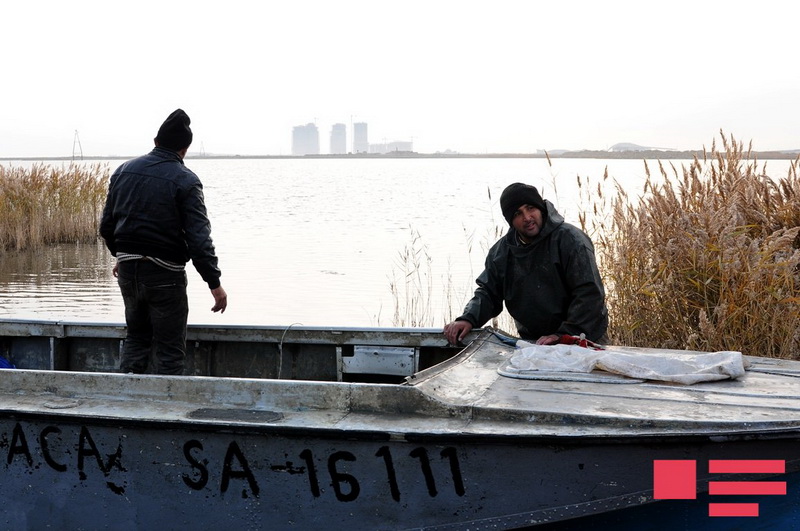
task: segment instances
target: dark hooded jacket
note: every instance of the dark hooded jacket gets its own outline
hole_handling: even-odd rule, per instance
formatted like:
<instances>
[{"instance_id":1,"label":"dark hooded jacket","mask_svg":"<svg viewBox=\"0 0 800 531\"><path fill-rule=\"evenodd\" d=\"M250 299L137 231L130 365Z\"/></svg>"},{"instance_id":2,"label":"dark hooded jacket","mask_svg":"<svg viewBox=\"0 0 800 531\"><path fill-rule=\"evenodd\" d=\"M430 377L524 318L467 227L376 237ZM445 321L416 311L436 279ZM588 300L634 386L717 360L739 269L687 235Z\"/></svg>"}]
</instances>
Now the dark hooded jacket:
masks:
<instances>
[{"instance_id":1,"label":"dark hooded jacket","mask_svg":"<svg viewBox=\"0 0 800 531\"><path fill-rule=\"evenodd\" d=\"M157 147L148 154L122 164L111 176L108 196L101 220L100 233L114 257L119 252L143 255L183 264L191 259L198 272L211 290L219 286L221 274L210 233L211 227L207 215L201 181L197 176L185 166L178 153L169 149Z\"/></svg>"},{"instance_id":2,"label":"dark hooded jacket","mask_svg":"<svg viewBox=\"0 0 800 531\"><path fill-rule=\"evenodd\" d=\"M502 312L504 301L511 316L515 319L520 337L533 340L548 334L586 335L587 340L604 341L608 323L604 287L596 264L593 246L588 236L576 227L568 224L549 201L545 201L547 211L542 230L529 244L522 246L513 227L488 252L484 270L476 280L478 287L459 320L466 320L477 328Z\"/></svg>"}]
</instances>

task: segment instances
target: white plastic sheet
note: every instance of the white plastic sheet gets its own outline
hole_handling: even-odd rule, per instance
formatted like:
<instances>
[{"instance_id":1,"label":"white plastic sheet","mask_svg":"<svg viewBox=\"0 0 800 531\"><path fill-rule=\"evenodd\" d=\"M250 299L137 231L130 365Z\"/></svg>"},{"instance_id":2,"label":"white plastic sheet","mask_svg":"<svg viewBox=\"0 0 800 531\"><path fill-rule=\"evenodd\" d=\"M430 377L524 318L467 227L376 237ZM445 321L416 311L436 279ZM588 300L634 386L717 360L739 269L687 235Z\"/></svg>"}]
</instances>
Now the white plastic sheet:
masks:
<instances>
[{"instance_id":1,"label":"white plastic sheet","mask_svg":"<svg viewBox=\"0 0 800 531\"><path fill-rule=\"evenodd\" d=\"M741 352L731 351L709 352L684 352L650 350L644 351L607 349L603 350L594 350L572 345L536 345L520 342L517 349L505 365L506 371L521 373L533 371L540 371L588 373L594 370L601 370L633 378L691 384L702 382L738 378L746 374Z\"/></svg>"}]
</instances>

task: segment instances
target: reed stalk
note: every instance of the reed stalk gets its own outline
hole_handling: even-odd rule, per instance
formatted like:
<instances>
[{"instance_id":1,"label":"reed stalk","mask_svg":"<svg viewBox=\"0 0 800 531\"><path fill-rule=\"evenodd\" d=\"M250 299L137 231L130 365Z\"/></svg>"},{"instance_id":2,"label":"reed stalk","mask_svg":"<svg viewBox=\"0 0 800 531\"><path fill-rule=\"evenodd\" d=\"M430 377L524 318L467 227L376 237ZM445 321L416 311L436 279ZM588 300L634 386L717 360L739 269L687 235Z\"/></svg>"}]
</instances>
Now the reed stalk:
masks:
<instances>
[{"instance_id":1,"label":"reed stalk","mask_svg":"<svg viewBox=\"0 0 800 531\"><path fill-rule=\"evenodd\" d=\"M400 327L434 327L443 326L460 315L475 289L475 272L471 272L467 277L454 279L449 262L446 269L437 280L432 258L418 231L410 226L410 240L398 254L389 284L394 303L392 325ZM474 233L470 233L464 228L466 253L468 257L474 252L480 252L484 257L490 246L504 233L507 228L495 225L489 227L476 246ZM490 322L491 326L499 329L512 331L516 330L513 320L505 310ZM436 307L433 303L434 299L443 301L441 308Z\"/></svg>"},{"instance_id":2,"label":"reed stalk","mask_svg":"<svg viewBox=\"0 0 800 531\"><path fill-rule=\"evenodd\" d=\"M401 327L425 327L432 321L431 304L431 295L433 288L433 276L431 268L431 258L426 246L422 242L418 231L410 228L411 240L398 255L396 263L396 268L392 273L390 288L394 301L393 325Z\"/></svg>"},{"instance_id":3,"label":"reed stalk","mask_svg":"<svg viewBox=\"0 0 800 531\"><path fill-rule=\"evenodd\" d=\"M55 243L86 242L95 241L98 236L98 227L107 189L109 174L108 167L100 164L82 165L72 163L67 166L57 167L41 164L35 164L29 168L6 166L0 165L0 242L1 250L22 250Z\"/></svg>"}]
</instances>

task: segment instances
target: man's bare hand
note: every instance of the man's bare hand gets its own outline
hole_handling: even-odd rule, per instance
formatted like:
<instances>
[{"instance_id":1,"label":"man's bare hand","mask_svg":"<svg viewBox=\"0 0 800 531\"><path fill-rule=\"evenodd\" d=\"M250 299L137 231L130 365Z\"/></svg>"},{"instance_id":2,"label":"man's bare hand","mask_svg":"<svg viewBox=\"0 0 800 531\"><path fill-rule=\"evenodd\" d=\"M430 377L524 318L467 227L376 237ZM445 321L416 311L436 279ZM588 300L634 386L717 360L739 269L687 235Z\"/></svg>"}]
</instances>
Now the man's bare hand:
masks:
<instances>
[{"instance_id":1,"label":"man's bare hand","mask_svg":"<svg viewBox=\"0 0 800 531\"><path fill-rule=\"evenodd\" d=\"M541 336L536 342L537 345L550 345L557 344L560 340L560 336L556 334L549 334L551 335Z\"/></svg>"},{"instance_id":2,"label":"man's bare hand","mask_svg":"<svg viewBox=\"0 0 800 531\"><path fill-rule=\"evenodd\" d=\"M465 336L471 331L473 327L471 323L467 321L462 320L460 321L455 321L450 323L445 326L443 332L446 338L451 345L458 345Z\"/></svg>"},{"instance_id":3,"label":"man's bare hand","mask_svg":"<svg viewBox=\"0 0 800 531\"><path fill-rule=\"evenodd\" d=\"M212 312L217 312L224 313L227 306L227 295L224 289L220 286L216 288L211 290L211 292L214 298L215 302L214 306L211 309Z\"/></svg>"}]
</instances>

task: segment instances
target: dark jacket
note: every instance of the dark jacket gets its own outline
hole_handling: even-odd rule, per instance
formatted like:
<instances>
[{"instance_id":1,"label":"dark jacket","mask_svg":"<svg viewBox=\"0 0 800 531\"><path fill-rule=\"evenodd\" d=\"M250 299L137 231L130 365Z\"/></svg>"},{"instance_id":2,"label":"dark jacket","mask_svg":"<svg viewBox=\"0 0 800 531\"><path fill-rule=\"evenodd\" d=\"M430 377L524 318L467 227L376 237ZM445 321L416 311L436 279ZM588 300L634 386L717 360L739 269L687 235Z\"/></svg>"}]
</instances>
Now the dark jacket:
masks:
<instances>
[{"instance_id":1,"label":"dark jacket","mask_svg":"<svg viewBox=\"0 0 800 531\"><path fill-rule=\"evenodd\" d=\"M100 232L112 254L116 256L117 252L138 254L183 264L191 259L198 272L211 290L219 286L221 274L210 233L211 229L206 210L201 182L197 176L185 166L177 151L156 147L152 152L124 163L111 176L108 195L101 221Z\"/></svg>"},{"instance_id":2,"label":"dark jacket","mask_svg":"<svg viewBox=\"0 0 800 531\"><path fill-rule=\"evenodd\" d=\"M529 245L520 246L514 227L489 250L484 270L476 281L479 287L458 320L466 320L477 328L502 312L504 301L511 316L515 319L520 337L530 339L552 334L586 335L589 340L600 341L606 333L608 320L603 284L596 264L593 246L588 236L576 227L566 223L550 202L546 200L547 216L541 231Z\"/></svg>"}]
</instances>

